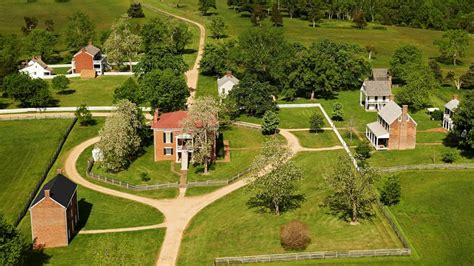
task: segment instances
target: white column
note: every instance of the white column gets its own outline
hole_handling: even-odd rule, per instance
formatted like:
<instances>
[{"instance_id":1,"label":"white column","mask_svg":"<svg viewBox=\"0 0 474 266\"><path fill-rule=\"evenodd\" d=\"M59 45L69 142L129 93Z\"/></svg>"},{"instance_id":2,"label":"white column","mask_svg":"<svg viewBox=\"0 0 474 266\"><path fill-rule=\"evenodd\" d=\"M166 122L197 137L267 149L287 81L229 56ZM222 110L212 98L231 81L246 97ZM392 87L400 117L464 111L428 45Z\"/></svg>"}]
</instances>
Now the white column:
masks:
<instances>
[{"instance_id":1,"label":"white column","mask_svg":"<svg viewBox=\"0 0 474 266\"><path fill-rule=\"evenodd\" d=\"M188 151L184 151L180 153L182 154L181 157L181 170L188 170Z\"/></svg>"}]
</instances>

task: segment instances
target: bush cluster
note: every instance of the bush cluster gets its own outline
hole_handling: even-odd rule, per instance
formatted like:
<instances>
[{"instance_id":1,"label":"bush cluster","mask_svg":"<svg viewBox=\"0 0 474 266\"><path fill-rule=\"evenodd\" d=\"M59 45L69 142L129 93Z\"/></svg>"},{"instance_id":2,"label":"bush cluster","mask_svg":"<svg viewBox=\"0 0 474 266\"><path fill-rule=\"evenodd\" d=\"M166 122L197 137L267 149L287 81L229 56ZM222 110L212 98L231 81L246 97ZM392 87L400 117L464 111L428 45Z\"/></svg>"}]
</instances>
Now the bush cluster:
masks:
<instances>
[{"instance_id":1,"label":"bush cluster","mask_svg":"<svg viewBox=\"0 0 474 266\"><path fill-rule=\"evenodd\" d=\"M304 250L311 242L309 227L304 223L298 220L294 220L282 226L280 232L280 239L282 247L287 250Z\"/></svg>"}]
</instances>

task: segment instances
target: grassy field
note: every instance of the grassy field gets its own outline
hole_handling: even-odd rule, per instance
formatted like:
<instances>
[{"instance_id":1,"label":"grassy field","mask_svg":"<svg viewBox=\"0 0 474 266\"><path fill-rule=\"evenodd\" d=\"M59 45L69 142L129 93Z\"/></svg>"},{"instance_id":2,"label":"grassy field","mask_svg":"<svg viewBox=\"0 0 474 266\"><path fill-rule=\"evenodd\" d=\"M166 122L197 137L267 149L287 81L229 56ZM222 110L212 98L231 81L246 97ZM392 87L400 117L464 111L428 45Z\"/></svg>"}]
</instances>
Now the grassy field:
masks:
<instances>
[{"instance_id":1,"label":"grassy field","mask_svg":"<svg viewBox=\"0 0 474 266\"><path fill-rule=\"evenodd\" d=\"M310 148L333 147L331 146L341 145L335 133L331 130L327 130L317 133L312 133L308 131L292 131L291 133L295 135L298 139L300 143L303 147Z\"/></svg>"},{"instance_id":2,"label":"grassy field","mask_svg":"<svg viewBox=\"0 0 474 266\"><path fill-rule=\"evenodd\" d=\"M335 157L344 153L340 151L301 153L294 159L296 164L302 168L305 178L300 184L301 190L305 195L306 200L299 209L293 210L278 216L267 213L259 213L254 210L248 209L246 203L249 197L246 189L239 190L225 197L206 208L194 218L184 235L178 265L210 265L215 257L251 255L286 252L280 247L279 236L280 226L294 219L300 220L308 224L311 232L312 242L307 250L310 251L397 247L401 246L385 223L377 216L372 221L365 220L358 226L352 226L327 213L320 205L327 193L326 189L323 184L321 169L332 165Z\"/></svg>"},{"instance_id":3,"label":"grassy field","mask_svg":"<svg viewBox=\"0 0 474 266\"><path fill-rule=\"evenodd\" d=\"M218 97L217 81L217 77L207 76L200 74L196 92L196 97L208 96L217 97Z\"/></svg>"},{"instance_id":4,"label":"grassy field","mask_svg":"<svg viewBox=\"0 0 474 266\"><path fill-rule=\"evenodd\" d=\"M161 229L149 230L134 232L115 233L91 235L76 235L68 247L48 249L44 251L46 256L41 259L35 258L28 262L29 265L43 264L60 265L150 265L154 264L164 238L165 230Z\"/></svg>"},{"instance_id":5,"label":"grassy field","mask_svg":"<svg viewBox=\"0 0 474 266\"><path fill-rule=\"evenodd\" d=\"M154 147L150 146L145 148L145 153L135 160L126 170L116 173L112 173L106 172L105 168L99 163L95 164L93 169L94 173L120 180L134 184L151 184L173 182L178 182L179 178L179 175L171 171L171 161L166 161L154 162ZM147 173L150 180L146 182L141 179L141 173Z\"/></svg>"},{"instance_id":6,"label":"grassy field","mask_svg":"<svg viewBox=\"0 0 474 266\"><path fill-rule=\"evenodd\" d=\"M211 179L228 179L241 172L248 167L249 167L254 157L259 153L260 147L265 138L258 130L236 127L232 127L231 129L223 131L223 139L229 141L230 149L230 162L217 162L210 166L209 173L205 175L202 174L203 170L202 166L191 166L188 172L188 181L201 181Z\"/></svg>"},{"instance_id":7,"label":"grassy field","mask_svg":"<svg viewBox=\"0 0 474 266\"><path fill-rule=\"evenodd\" d=\"M322 117L322 112L317 108L282 108L278 111L278 115L280 119L280 128L288 129L305 128L309 128L309 120L312 114L319 113ZM245 115L240 115L239 120L252 123L258 124L262 124L261 118L254 117ZM328 122L324 119L324 123L323 127L327 127L329 126Z\"/></svg>"},{"instance_id":8,"label":"grassy field","mask_svg":"<svg viewBox=\"0 0 474 266\"><path fill-rule=\"evenodd\" d=\"M16 218L32 190L41 177L42 173L47 165L57 147L62 136L73 120L24 120L22 121L0 121L0 128L1 143L0 148L0 182L0 210L9 222L13 222Z\"/></svg>"},{"instance_id":9,"label":"grassy field","mask_svg":"<svg viewBox=\"0 0 474 266\"><path fill-rule=\"evenodd\" d=\"M474 233L472 229L472 217L474 217L474 199L471 195L474 188L474 170L463 170L451 171L429 171L405 172L400 174L402 189L402 199L399 205L390 208L410 241L420 256L420 260L416 263L424 265L465 265L474 261Z\"/></svg>"}]
</instances>

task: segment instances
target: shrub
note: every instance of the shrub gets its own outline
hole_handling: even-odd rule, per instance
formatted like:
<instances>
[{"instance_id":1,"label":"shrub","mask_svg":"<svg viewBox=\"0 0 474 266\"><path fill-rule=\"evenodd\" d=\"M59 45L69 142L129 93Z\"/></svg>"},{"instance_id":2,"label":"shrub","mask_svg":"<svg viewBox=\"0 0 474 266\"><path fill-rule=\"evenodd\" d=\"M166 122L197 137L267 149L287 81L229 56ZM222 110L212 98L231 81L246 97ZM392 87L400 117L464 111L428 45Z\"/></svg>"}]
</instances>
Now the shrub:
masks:
<instances>
[{"instance_id":1,"label":"shrub","mask_svg":"<svg viewBox=\"0 0 474 266\"><path fill-rule=\"evenodd\" d=\"M333 105L332 119L338 121L342 121L343 119L343 104L338 102Z\"/></svg>"},{"instance_id":2,"label":"shrub","mask_svg":"<svg viewBox=\"0 0 474 266\"><path fill-rule=\"evenodd\" d=\"M439 110L436 110L431 113L431 118L432 120L441 121L443 118L443 112Z\"/></svg>"},{"instance_id":3,"label":"shrub","mask_svg":"<svg viewBox=\"0 0 474 266\"><path fill-rule=\"evenodd\" d=\"M323 116L316 112L312 114L310 118L310 132L320 132L324 123Z\"/></svg>"},{"instance_id":4,"label":"shrub","mask_svg":"<svg viewBox=\"0 0 474 266\"><path fill-rule=\"evenodd\" d=\"M357 147L355 148L356 154L357 159L362 160L362 161L367 159L370 158L371 154L371 148L368 142L364 141L360 143L359 143Z\"/></svg>"},{"instance_id":5,"label":"shrub","mask_svg":"<svg viewBox=\"0 0 474 266\"><path fill-rule=\"evenodd\" d=\"M446 163L452 163L456 161L457 159L457 154L451 151L447 152L442 155L442 161Z\"/></svg>"},{"instance_id":6,"label":"shrub","mask_svg":"<svg viewBox=\"0 0 474 266\"><path fill-rule=\"evenodd\" d=\"M140 175L140 177L143 182L147 182L151 180L151 179L148 174L147 172L141 172Z\"/></svg>"},{"instance_id":7,"label":"shrub","mask_svg":"<svg viewBox=\"0 0 474 266\"><path fill-rule=\"evenodd\" d=\"M265 135L270 135L275 134L278 128L280 122L279 118L275 112L271 111L267 111L264 115L262 121L262 133Z\"/></svg>"},{"instance_id":8,"label":"shrub","mask_svg":"<svg viewBox=\"0 0 474 266\"><path fill-rule=\"evenodd\" d=\"M306 248L311 242L310 234L308 226L304 223L298 220L294 220L282 226L280 232L280 239L282 247L286 250L305 250Z\"/></svg>"},{"instance_id":9,"label":"shrub","mask_svg":"<svg viewBox=\"0 0 474 266\"><path fill-rule=\"evenodd\" d=\"M127 13L130 18L141 18L145 17L145 14L143 12L142 7L140 3L131 3L130 7L127 12Z\"/></svg>"},{"instance_id":10,"label":"shrub","mask_svg":"<svg viewBox=\"0 0 474 266\"><path fill-rule=\"evenodd\" d=\"M52 85L53 89L61 91L63 91L67 89L70 82L68 78L64 75L57 75L59 76L55 76L52 80Z\"/></svg>"},{"instance_id":11,"label":"shrub","mask_svg":"<svg viewBox=\"0 0 474 266\"><path fill-rule=\"evenodd\" d=\"M85 104L83 104L79 107L78 107L75 113L75 115L77 118L81 126L86 126L94 124L95 121L93 120L91 112L90 112Z\"/></svg>"},{"instance_id":12,"label":"shrub","mask_svg":"<svg viewBox=\"0 0 474 266\"><path fill-rule=\"evenodd\" d=\"M399 178L396 176L390 176L385 182L381 192L381 197L380 199L383 204L388 206L397 204L400 200L401 196L401 187Z\"/></svg>"}]
</instances>

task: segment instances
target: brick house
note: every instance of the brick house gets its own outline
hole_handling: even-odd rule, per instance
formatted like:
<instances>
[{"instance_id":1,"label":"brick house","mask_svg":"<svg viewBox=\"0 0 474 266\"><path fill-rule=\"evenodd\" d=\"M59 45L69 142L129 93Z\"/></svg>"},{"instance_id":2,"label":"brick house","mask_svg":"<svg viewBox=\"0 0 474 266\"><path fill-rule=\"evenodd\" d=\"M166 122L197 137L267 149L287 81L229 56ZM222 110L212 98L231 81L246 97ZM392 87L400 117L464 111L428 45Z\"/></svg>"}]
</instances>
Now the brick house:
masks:
<instances>
[{"instance_id":1,"label":"brick house","mask_svg":"<svg viewBox=\"0 0 474 266\"><path fill-rule=\"evenodd\" d=\"M453 95L453 99L443 106L445 107L445 108L443 116L443 122L442 124L443 128L447 129L448 131L453 129L453 122L452 118L454 114L455 110L458 106L460 102L457 95Z\"/></svg>"},{"instance_id":2,"label":"brick house","mask_svg":"<svg viewBox=\"0 0 474 266\"><path fill-rule=\"evenodd\" d=\"M377 121L366 125L366 137L375 148L377 150L395 150L414 149L416 145L416 130L417 124L408 113L408 106L404 104L402 108L393 101L388 102L378 113Z\"/></svg>"},{"instance_id":3,"label":"brick house","mask_svg":"<svg viewBox=\"0 0 474 266\"><path fill-rule=\"evenodd\" d=\"M225 76L222 77L217 79L218 89L218 95L222 97L226 97L233 88L234 86L239 84L239 80L234 76L233 76L232 72L228 71Z\"/></svg>"},{"instance_id":4,"label":"brick house","mask_svg":"<svg viewBox=\"0 0 474 266\"><path fill-rule=\"evenodd\" d=\"M364 107L366 111L378 111L390 101L394 100L392 93L392 81L387 69L373 69L370 79L365 80L362 85L360 89L360 97L359 101L360 105Z\"/></svg>"},{"instance_id":5,"label":"brick house","mask_svg":"<svg viewBox=\"0 0 474 266\"><path fill-rule=\"evenodd\" d=\"M72 60L72 73L76 73L80 74L82 70L92 71L93 69L97 75L103 75L107 64L106 60L106 56L102 54L100 49L90 43L85 47L84 47L78 52L74 56Z\"/></svg>"},{"instance_id":6,"label":"brick house","mask_svg":"<svg viewBox=\"0 0 474 266\"><path fill-rule=\"evenodd\" d=\"M154 133L154 155L155 161L174 161L181 164L181 170L188 170L188 165L192 158L193 150L193 136L183 131L182 122L187 116L188 112L186 111L179 111L161 114L159 114L159 111L155 111L153 121L151 127ZM212 161L216 158L216 142L214 141L211 157Z\"/></svg>"},{"instance_id":7,"label":"brick house","mask_svg":"<svg viewBox=\"0 0 474 266\"><path fill-rule=\"evenodd\" d=\"M31 204L30 210L32 237L35 242L35 247L57 247L68 246L70 240L77 231L77 227L79 219L79 215L77 199L77 185L61 174L58 175L46 184L45 184Z\"/></svg>"}]
</instances>

